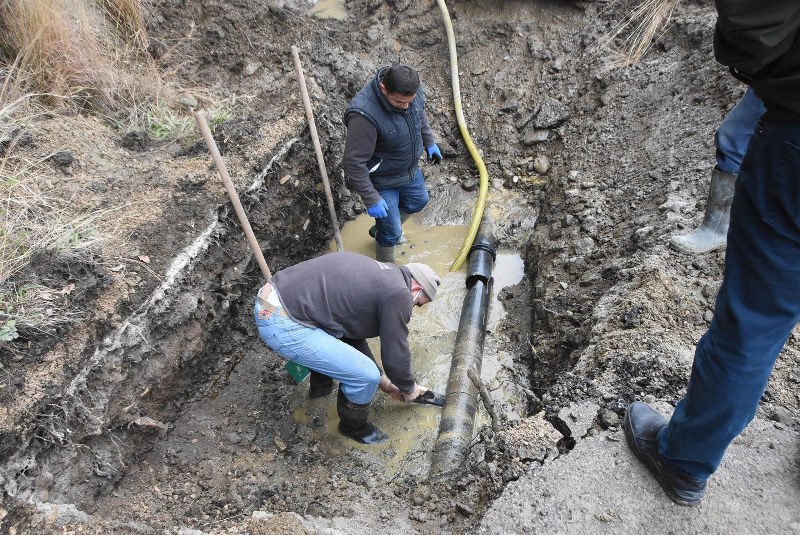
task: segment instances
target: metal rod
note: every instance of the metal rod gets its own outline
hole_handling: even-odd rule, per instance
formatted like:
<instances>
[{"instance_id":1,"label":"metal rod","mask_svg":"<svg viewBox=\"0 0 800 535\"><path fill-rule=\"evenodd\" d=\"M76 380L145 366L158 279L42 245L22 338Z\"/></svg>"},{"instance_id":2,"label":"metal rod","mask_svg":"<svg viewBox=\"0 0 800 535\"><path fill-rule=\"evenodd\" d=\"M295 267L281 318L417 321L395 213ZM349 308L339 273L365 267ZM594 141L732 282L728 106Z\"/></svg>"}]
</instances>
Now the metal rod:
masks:
<instances>
[{"instance_id":1,"label":"metal rod","mask_svg":"<svg viewBox=\"0 0 800 535\"><path fill-rule=\"evenodd\" d=\"M300 86L302 99L306 114L322 180L327 200L328 208L333 228L338 251L343 251L344 249L338 222L327 172L317 132L314 118L301 63L298 50L296 46L291 46L291 50Z\"/></svg>"},{"instance_id":2,"label":"metal rod","mask_svg":"<svg viewBox=\"0 0 800 535\"><path fill-rule=\"evenodd\" d=\"M239 220L240 224L244 230L247 240L265 279L268 283L272 276L254 233L250 225L232 181L228 173L206 120L204 115L194 110L193 114L197 124L220 175L223 181L225 188L232 203Z\"/></svg>"}]
</instances>

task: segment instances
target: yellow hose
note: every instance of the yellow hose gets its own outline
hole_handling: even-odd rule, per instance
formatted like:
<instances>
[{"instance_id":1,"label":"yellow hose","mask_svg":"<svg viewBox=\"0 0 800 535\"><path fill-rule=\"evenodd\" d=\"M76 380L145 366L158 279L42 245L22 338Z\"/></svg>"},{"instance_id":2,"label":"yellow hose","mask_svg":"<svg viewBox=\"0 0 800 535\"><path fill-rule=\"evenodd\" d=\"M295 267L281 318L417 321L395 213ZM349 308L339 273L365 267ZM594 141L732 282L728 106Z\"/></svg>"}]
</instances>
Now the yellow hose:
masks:
<instances>
[{"instance_id":1,"label":"yellow hose","mask_svg":"<svg viewBox=\"0 0 800 535\"><path fill-rule=\"evenodd\" d=\"M456 48L454 34L448 10L444 0L436 0L442 14L447 33L451 71L451 82L453 93L455 111L459 128L463 139L480 173L478 197L468 232L461 249L449 270L451 272L458 270L466 259L470 249L479 229L483 214L488 193L488 173L485 165L477 150L467 129L462 110Z\"/></svg>"}]
</instances>

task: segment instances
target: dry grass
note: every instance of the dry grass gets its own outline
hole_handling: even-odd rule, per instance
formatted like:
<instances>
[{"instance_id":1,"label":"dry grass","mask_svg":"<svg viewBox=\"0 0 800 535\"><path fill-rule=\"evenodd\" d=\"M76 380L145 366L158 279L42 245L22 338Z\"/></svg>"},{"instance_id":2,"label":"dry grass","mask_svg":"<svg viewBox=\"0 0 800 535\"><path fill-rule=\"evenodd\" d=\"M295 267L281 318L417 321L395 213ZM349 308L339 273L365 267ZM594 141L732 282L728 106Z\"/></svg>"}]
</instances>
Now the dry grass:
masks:
<instances>
[{"instance_id":1,"label":"dry grass","mask_svg":"<svg viewBox=\"0 0 800 535\"><path fill-rule=\"evenodd\" d=\"M17 98L0 107L0 206L0 346L13 340L21 333L52 333L58 325L79 319L78 313L62 306L55 307L54 301L66 291L62 288L49 288L20 276L36 255L43 255L63 261L92 262L100 251L104 239L97 230L99 219L106 214L100 211L77 212L69 199L47 196L38 186L46 175L44 160L32 161L19 155L16 145L28 122L36 117L30 95ZM0 102L4 101L4 93L0 92Z\"/></svg>"},{"instance_id":2,"label":"dry grass","mask_svg":"<svg viewBox=\"0 0 800 535\"><path fill-rule=\"evenodd\" d=\"M610 50L616 54L616 59L611 62L611 68L623 68L638 63L651 47L656 38L663 34L668 27L674 8L681 0L644 0L637 4L624 20L615 25L611 30L598 44L598 49ZM621 45L614 44L619 37L623 37Z\"/></svg>"},{"instance_id":3,"label":"dry grass","mask_svg":"<svg viewBox=\"0 0 800 535\"><path fill-rule=\"evenodd\" d=\"M74 321L78 316L61 307L57 315L52 314L54 300L65 302L66 289L46 287L30 277L27 269L34 259L53 257L59 260L83 263L104 262L103 236L114 234L108 227L108 211L82 211L67 199L53 197L38 187L50 180L51 166L45 164L46 157L33 161L24 157L25 151L17 150L18 136L44 112L59 108L96 113L125 130L145 130L154 138L164 140L197 135L193 119L185 105L176 104L178 91L165 83L160 67L147 51L148 43L141 0L0 0L0 350L20 333L51 333L59 323ZM234 98L218 105L212 126L231 114L236 102Z\"/></svg>"},{"instance_id":4,"label":"dry grass","mask_svg":"<svg viewBox=\"0 0 800 535\"><path fill-rule=\"evenodd\" d=\"M87 4L79 0L13 0L0 3L0 345L7 347L19 334L52 333L59 324L76 320L78 314L63 306L55 307L53 301L63 297L61 288L48 288L23 274L32 260L38 255L63 261L94 262L104 239L97 229L101 212L83 212L73 206L70 200L47 195L38 187L48 179L46 157L36 161L23 156L17 145L28 124L37 120L42 112L54 107L90 108L100 110L114 110L118 83L129 78L119 67L119 58L131 56L127 51L121 54L118 47L110 47ZM115 2L117 9L123 9L123 2ZM116 23L121 24L124 16L118 15Z\"/></svg>"},{"instance_id":5,"label":"dry grass","mask_svg":"<svg viewBox=\"0 0 800 535\"><path fill-rule=\"evenodd\" d=\"M127 41L134 50L145 52L149 44L149 40L146 33L144 19L141 6L138 0L97 0L99 7L110 21L114 24L117 34Z\"/></svg>"},{"instance_id":6,"label":"dry grass","mask_svg":"<svg viewBox=\"0 0 800 535\"><path fill-rule=\"evenodd\" d=\"M15 83L21 92L26 93L72 97L73 101L83 105L91 103L102 106L109 104L107 93L113 78L110 63L103 53L103 47L94 33L84 3L72 0L9 0L0 10L2 29L0 33L0 47L6 60L14 62L16 71ZM51 101L47 104L60 106L65 100Z\"/></svg>"},{"instance_id":7,"label":"dry grass","mask_svg":"<svg viewBox=\"0 0 800 535\"><path fill-rule=\"evenodd\" d=\"M0 69L3 62L14 66L17 89L24 94L59 95L58 99L44 98L46 104L52 106L68 106L95 111L107 116L118 117L133 105L170 99L172 92L163 82L159 67L147 51L149 40L146 33L143 11L139 0L8 0L0 3Z\"/></svg>"}]
</instances>

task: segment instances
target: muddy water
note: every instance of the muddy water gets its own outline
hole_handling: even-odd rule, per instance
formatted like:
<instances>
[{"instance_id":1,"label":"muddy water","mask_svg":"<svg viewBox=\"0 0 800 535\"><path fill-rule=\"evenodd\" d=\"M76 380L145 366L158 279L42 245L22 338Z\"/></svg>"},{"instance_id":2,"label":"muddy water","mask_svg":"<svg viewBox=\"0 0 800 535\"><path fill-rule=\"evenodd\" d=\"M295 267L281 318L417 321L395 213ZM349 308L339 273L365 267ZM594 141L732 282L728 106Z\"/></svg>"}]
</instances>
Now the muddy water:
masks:
<instances>
[{"instance_id":1,"label":"muddy water","mask_svg":"<svg viewBox=\"0 0 800 535\"><path fill-rule=\"evenodd\" d=\"M412 365L419 384L441 393L445 391L463 300L466 293L464 269L454 273L448 271L462 244L467 230L465 226L427 226L412 218L404 226L404 233L408 241L397 249L397 263L420 262L430 265L443 279L435 301L423 307L415 308L409 326L410 332L409 343L413 357ZM317 431L319 441L333 452L341 452L346 448L357 448L379 455L386 468L387 478L400 472L427 473L428 457L438 433L440 409L436 407L396 402L379 391L373 403L374 421L391 439L379 446L361 446L342 437L336 431L337 421L334 394L322 400L309 400L306 396L307 385L298 389L293 415L297 422L326 422ZM505 315L495 295L503 288L520 282L523 275L523 261L517 253L499 251L494 272L494 292L488 325L490 331ZM345 225L341 232L345 250L373 256L375 242L367 233L374 220L365 215ZM482 379L490 384L503 365L496 355L484 355ZM377 358L380 354L380 342L376 339L369 342ZM330 248L333 252L336 247L332 241Z\"/></svg>"}]
</instances>

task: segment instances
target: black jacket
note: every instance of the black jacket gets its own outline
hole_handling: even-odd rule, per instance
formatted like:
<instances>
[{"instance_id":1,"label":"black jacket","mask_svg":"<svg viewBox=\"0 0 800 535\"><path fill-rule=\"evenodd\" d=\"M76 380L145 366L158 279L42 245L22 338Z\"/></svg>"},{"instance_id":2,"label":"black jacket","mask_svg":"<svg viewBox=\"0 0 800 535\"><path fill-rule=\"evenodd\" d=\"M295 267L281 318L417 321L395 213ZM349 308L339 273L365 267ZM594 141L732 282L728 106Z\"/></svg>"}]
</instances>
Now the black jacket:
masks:
<instances>
[{"instance_id":1,"label":"black jacket","mask_svg":"<svg viewBox=\"0 0 800 535\"><path fill-rule=\"evenodd\" d=\"M720 63L729 67L734 75L752 87L767 108L766 119L786 121L800 121L800 0L715 0L718 13L714 42L715 56Z\"/></svg>"},{"instance_id":2,"label":"black jacket","mask_svg":"<svg viewBox=\"0 0 800 535\"><path fill-rule=\"evenodd\" d=\"M391 105L382 93L379 84L388 66L378 70L376 75L351 101L344 114L344 120L348 130L342 165L352 186L357 190L366 204L370 206L380 199L375 189L404 187L415 178L419 159L425 148L435 143L425 112L425 103L423 91L419 90L407 110L402 110Z\"/></svg>"}]
</instances>

